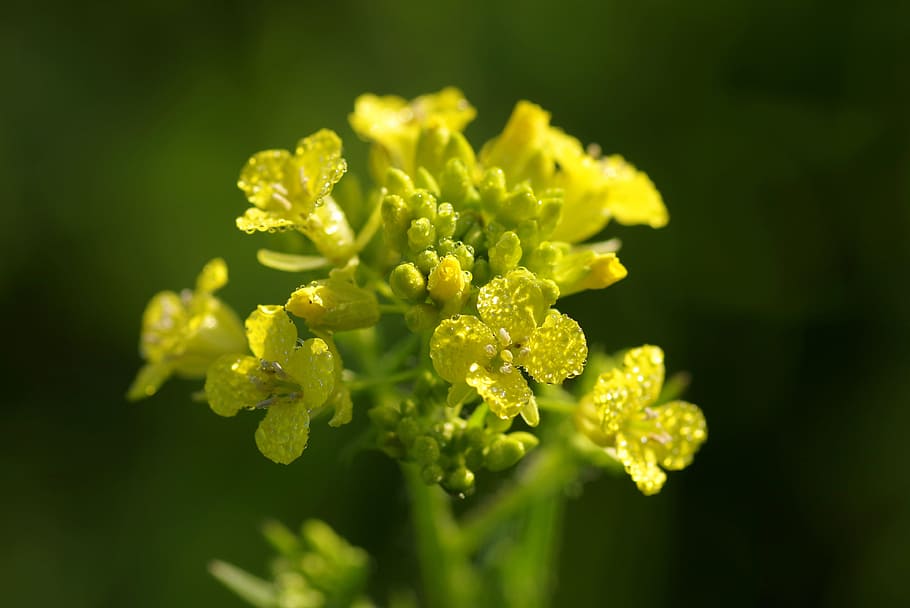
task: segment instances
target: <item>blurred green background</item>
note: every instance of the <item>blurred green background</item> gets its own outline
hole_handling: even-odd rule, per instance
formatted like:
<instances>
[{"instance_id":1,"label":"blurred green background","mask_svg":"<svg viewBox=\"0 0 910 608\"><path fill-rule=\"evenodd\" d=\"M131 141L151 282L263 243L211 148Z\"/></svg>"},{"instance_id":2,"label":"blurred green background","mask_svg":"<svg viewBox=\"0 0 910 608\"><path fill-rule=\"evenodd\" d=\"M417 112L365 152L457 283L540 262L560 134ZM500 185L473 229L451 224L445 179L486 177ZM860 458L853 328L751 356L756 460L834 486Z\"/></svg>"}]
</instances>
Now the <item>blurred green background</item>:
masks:
<instances>
[{"instance_id":1,"label":"blurred green background","mask_svg":"<svg viewBox=\"0 0 910 608\"><path fill-rule=\"evenodd\" d=\"M667 200L673 221L663 230L616 228L631 277L605 292L575 296L560 307L580 321L591 341L616 349L648 342L664 345L670 371L690 370L694 379L687 397L705 409L712 435L692 468L673 476L659 497L643 498L628 479L595 478L568 507L556 605L910 606L910 473L907 468L910 401L910 3L780 0L741 2L425 2L299 3L143 1L124 4L8 2L0 26L0 181L2 189L0 304L6 322L0 455L0 604L7 606L134 607L243 605L204 572L212 556L264 573L268 552L257 525L269 515L293 525L318 516L375 556L374 587L380 592L409 580L413 568L405 498L395 466L379 454L338 457L355 430L315 427L306 456L288 468L273 465L257 454L252 438L256 417L222 420L186 397L195 385L173 381L153 401L127 405L122 396L139 363L136 347L140 312L154 291L187 287L206 259L223 254L234 276L223 296L243 312L262 302L282 302L297 279L256 265L254 253L268 238L245 236L232 225L247 204L234 186L240 165L256 150L287 146L324 125L342 134L351 166L363 173L365 149L345 123L355 96L366 91L412 96L454 83L480 111L466 133L477 145L497 132L520 97L542 104L567 131L625 156L649 173Z\"/></svg>"}]
</instances>

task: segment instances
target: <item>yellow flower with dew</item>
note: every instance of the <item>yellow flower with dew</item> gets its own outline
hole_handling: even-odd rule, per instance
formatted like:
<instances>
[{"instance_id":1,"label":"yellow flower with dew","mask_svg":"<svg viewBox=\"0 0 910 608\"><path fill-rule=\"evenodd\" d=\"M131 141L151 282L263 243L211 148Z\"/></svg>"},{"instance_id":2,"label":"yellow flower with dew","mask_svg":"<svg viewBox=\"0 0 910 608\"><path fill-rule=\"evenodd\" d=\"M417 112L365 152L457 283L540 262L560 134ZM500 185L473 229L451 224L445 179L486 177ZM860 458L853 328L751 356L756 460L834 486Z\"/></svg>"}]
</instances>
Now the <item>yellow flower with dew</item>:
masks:
<instances>
[{"instance_id":1,"label":"yellow flower with dew","mask_svg":"<svg viewBox=\"0 0 910 608\"><path fill-rule=\"evenodd\" d=\"M246 336L253 356L235 353L224 355L210 366L206 375L205 392L212 411L223 416L233 416L243 409L267 409L266 414L255 434L256 443L262 454L277 463L288 464L300 456L307 444L311 411L324 405L335 390L335 358L326 342L318 337L299 342L296 326L281 306L260 306L245 320Z\"/></svg>"},{"instance_id":2,"label":"yellow flower with dew","mask_svg":"<svg viewBox=\"0 0 910 608\"><path fill-rule=\"evenodd\" d=\"M478 317L471 315L456 315L443 321L435 330L430 343L430 354L434 367L441 377L451 383L455 392L465 385L475 388L498 418L511 419L520 413L531 426L538 424L539 416L534 396L519 368L523 369L538 382L557 384L582 372L587 355L587 347L584 335L578 323L550 307L558 298L558 290L552 281L540 280L525 268L518 268L501 277L495 278L479 290L477 298Z\"/></svg>"},{"instance_id":3,"label":"yellow flower with dew","mask_svg":"<svg viewBox=\"0 0 910 608\"><path fill-rule=\"evenodd\" d=\"M245 342L242 324L232 309L212 294L227 283L228 271L224 260L217 258L207 263L197 278L194 291L187 289L178 294L172 291L159 292L149 302L143 315L140 343L140 351L145 363L126 394L131 401L152 396L171 375L189 378L202 378L210 364L221 355L243 349Z\"/></svg>"},{"instance_id":4,"label":"yellow flower with dew","mask_svg":"<svg viewBox=\"0 0 910 608\"><path fill-rule=\"evenodd\" d=\"M287 150L266 150L252 156L241 171L238 185L253 206L235 221L238 228L248 233L294 229L301 231L311 239L322 254L331 260L344 260L350 253L354 235L345 215L331 195L333 188L347 170L346 160L341 156L342 143L337 134L326 128L300 140L293 154Z\"/></svg>"},{"instance_id":5,"label":"yellow flower with dew","mask_svg":"<svg viewBox=\"0 0 910 608\"><path fill-rule=\"evenodd\" d=\"M351 126L358 136L374 145L371 151L371 168L377 183L384 181L387 167L399 168L414 176L418 168L415 164L419 139L425 130L440 130L443 137L462 131L475 117L476 112L458 88L448 87L438 92L421 96L409 101L397 96L379 96L372 94L363 94L355 100L354 112L348 117Z\"/></svg>"},{"instance_id":6,"label":"yellow flower with dew","mask_svg":"<svg viewBox=\"0 0 910 608\"><path fill-rule=\"evenodd\" d=\"M595 443L606 448L625 468L642 493L649 495L658 493L667 479L664 470L681 470L691 463L696 452L707 437L707 427L703 412L693 404L678 400L655 406L663 384L665 372L663 351L659 347L647 345L629 350L625 355L622 368L615 368L600 375L591 394L584 398L577 412L576 423L580 431Z\"/></svg>"},{"instance_id":7,"label":"yellow flower with dew","mask_svg":"<svg viewBox=\"0 0 910 608\"><path fill-rule=\"evenodd\" d=\"M562 189L564 199L561 218L551 236L555 240L573 243L582 241L596 234L612 219L625 225L644 224L657 228L667 224L668 214L661 196L649 178L618 155L602 157L597 146L591 146L586 150L577 139L550 125L550 114L538 106L522 100L516 106L502 134L484 146L479 157L482 166L502 168L513 184L528 181L537 192L552 188Z\"/></svg>"}]
</instances>

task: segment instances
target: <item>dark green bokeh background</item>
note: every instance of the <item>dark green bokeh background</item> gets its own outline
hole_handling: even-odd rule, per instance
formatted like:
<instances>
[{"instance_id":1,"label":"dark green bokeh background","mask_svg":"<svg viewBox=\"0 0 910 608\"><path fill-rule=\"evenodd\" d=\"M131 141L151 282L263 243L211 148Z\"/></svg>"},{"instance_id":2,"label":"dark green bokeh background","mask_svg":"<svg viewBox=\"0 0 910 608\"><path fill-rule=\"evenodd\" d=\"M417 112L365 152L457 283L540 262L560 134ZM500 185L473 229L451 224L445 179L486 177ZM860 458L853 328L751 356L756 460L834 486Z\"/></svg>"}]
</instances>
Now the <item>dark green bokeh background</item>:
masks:
<instances>
[{"instance_id":1,"label":"dark green bokeh background","mask_svg":"<svg viewBox=\"0 0 910 608\"><path fill-rule=\"evenodd\" d=\"M625 156L652 175L673 216L666 230L617 229L630 278L605 292L573 297L562 306L582 323L590 340L614 349L649 342L665 346L670 370L690 370L695 378L687 397L704 407L711 437L689 470L674 475L658 498L644 498L627 479L597 478L569 505L558 579L557 605L910 606L910 474L907 469L910 422L910 86L910 4L899 2L600 2L319 3L193 3L165 0L121 7L59 2L8 3L0 26L0 181L2 188L0 302L5 320L0 452L0 604L7 606L242 606L205 573L206 561L217 556L262 573L269 553L256 528L266 515L292 523L319 516L375 555L374 584L379 591L408 580L413 567L405 497L394 465L379 455L338 456L355 431L315 427L306 456L288 468L273 465L257 454L252 437L256 417L222 420L188 399L189 383L171 383L153 401L127 405L122 396L139 362L135 347L141 310L155 290L186 286L209 257L226 256L234 278L223 294L241 311L286 297L296 278L256 266L254 253L268 238L244 236L232 225L247 204L234 186L239 167L254 150L286 146L323 125L340 131L352 166L362 171L365 151L345 123L355 96L366 91L412 96L455 83L480 111L468 134L477 144L496 133L519 97L539 102L571 133Z\"/></svg>"}]
</instances>

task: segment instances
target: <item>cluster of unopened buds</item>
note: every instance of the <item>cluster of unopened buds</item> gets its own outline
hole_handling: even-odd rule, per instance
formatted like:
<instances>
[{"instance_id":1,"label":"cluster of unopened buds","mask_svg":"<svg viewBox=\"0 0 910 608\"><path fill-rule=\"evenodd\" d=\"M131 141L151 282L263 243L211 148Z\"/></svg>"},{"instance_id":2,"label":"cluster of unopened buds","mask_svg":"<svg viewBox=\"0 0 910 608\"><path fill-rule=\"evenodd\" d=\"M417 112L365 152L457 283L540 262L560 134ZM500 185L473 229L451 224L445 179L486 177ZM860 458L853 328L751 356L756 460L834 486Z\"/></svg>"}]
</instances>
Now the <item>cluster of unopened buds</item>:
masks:
<instances>
[{"instance_id":1,"label":"cluster of unopened buds","mask_svg":"<svg viewBox=\"0 0 910 608\"><path fill-rule=\"evenodd\" d=\"M460 91L450 88L412 100L363 94L357 101L349 122L358 136L369 143L370 188L348 174L339 136L327 129L301 139L294 150L268 150L255 154L242 169L238 184L251 205L235 222L245 233L284 231L286 251L260 250L258 260L268 267L289 272L287 302L260 306L243 321L214 293L227 282L227 265L218 258L205 265L193 290L155 294L144 314L140 346L145 362L128 394L132 400L152 396L170 375L205 379L204 396L214 413L231 417L242 411L265 411L254 438L261 453L285 465L297 459L307 446L311 421L326 415L330 426L369 420L374 445L396 459L417 464L422 478L460 496L472 493L478 472L510 469L541 443L538 425L549 416L564 422L562 439L595 462L621 464L644 494L659 492L669 471L685 468L707 435L705 420L697 406L667 397L662 350L654 346L636 347L616 357L592 357L580 324L554 307L560 299L582 291L603 289L626 277L615 240L588 242L611 222L660 228L669 220L662 198L648 177L619 156L605 156L551 125L549 113L529 102L518 102L502 133L476 151L461 133L476 113ZM369 408L358 419L353 404Z\"/></svg>"}]
</instances>

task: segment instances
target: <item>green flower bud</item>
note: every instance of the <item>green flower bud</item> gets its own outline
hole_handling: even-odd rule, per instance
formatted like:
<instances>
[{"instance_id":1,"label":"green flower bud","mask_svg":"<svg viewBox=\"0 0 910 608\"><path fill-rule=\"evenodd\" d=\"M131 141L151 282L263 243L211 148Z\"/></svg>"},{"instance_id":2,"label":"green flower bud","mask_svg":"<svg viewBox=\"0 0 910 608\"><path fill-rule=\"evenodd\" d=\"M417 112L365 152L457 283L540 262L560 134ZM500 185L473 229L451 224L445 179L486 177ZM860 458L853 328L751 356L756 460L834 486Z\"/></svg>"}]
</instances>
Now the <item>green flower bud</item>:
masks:
<instances>
[{"instance_id":1,"label":"green flower bud","mask_svg":"<svg viewBox=\"0 0 910 608\"><path fill-rule=\"evenodd\" d=\"M494 274L504 275L509 271L517 267L521 260L522 254L521 242L517 234L511 231L506 231L501 236L493 247L488 251L490 268Z\"/></svg>"},{"instance_id":2,"label":"green flower bud","mask_svg":"<svg viewBox=\"0 0 910 608\"><path fill-rule=\"evenodd\" d=\"M343 331L371 327L378 322L380 315L377 299L374 293L345 280L332 277L314 282L293 292L285 306L286 310L303 319L311 329L335 331Z\"/></svg>"},{"instance_id":3,"label":"green flower bud","mask_svg":"<svg viewBox=\"0 0 910 608\"><path fill-rule=\"evenodd\" d=\"M474 248L460 241L454 243L451 253L459 262L462 268L467 271L472 271L475 261L474 256Z\"/></svg>"},{"instance_id":4,"label":"green flower bud","mask_svg":"<svg viewBox=\"0 0 910 608\"><path fill-rule=\"evenodd\" d=\"M492 471L501 471L511 467L523 458L526 452L524 445L520 440L507 436L500 436L493 441L488 448L485 460L485 464L486 468Z\"/></svg>"},{"instance_id":5,"label":"green flower bud","mask_svg":"<svg viewBox=\"0 0 910 608\"><path fill-rule=\"evenodd\" d=\"M534 193L530 186L525 183L516 187L507 197L498 215L509 221L517 223L524 219L532 219L537 217L542 203Z\"/></svg>"},{"instance_id":6,"label":"green flower bud","mask_svg":"<svg viewBox=\"0 0 910 608\"><path fill-rule=\"evenodd\" d=\"M407 199L414 191L414 186L413 182L408 174L401 170L396 168L389 168L386 174L385 186L389 193L397 195Z\"/></svg>"},{"instance_id":7,"label":"green flower bud","mask_svg":"<svg viewBox=\"0 0 910 608\"><path fill-rule=\"evenodd\" d=\"M408 309L405 314L405 322L410 331L416 333L433 329L438 324L439 318L439 312L433 305L422 303L413 306Z\"/></svg>"},{"instance_id":8,"label":"green flower bud","mask_svg":"<svg viewBox=\"0 0 910 608\"><path fill-rule=\"evenodd\" d=\"M414 418L406 417L401 419L397 427L397 434L401 442L406 446L411 446L416 439L422 434L418 423Z\"/></svg>"},{"instance_id":9,"label":"green flower bud","mask_svg":"<svg viewBox=\"0 0 910 608\"><path fill-rule=\"evenodd\" d=\"M392 194L384 196L381 203L381 214L384 232L387 240L392 246L399 250L404 250L407 244L407 231L410 225L412 218L410 209L402 197Z\"/></svg>"},{"instance_id":10,"label":"green flower bud","mask_svg":"<svg viewBox=\"0 0 910 608\"><path fill-rule=\"evenodd\" d=\"M539 444L539 438L531 433L520 431L509 434L507 437L520 442L523 446L526 453L540 445Z\"/></svg>"},{"instance_id":11,"label":"green flower bud","mask_svg":"<svg viewBox=\"0 0 910 608\"><path fill-rule=\"evenodd\" d=\"M435 196L439 197L440 190L437 182L431 173L425 168L421 166L417 170L414 182L416 187L422 189L426 190Z\"/></svg>"},{"instance_id":12,"label":"green flower bud","mask_svg":"<svg viewBox=\"0 0 910 608\"><path fill-rule=\"evenodd\" d=\"M417 301L426 297L426 279L424 274L412 263L402 263L392 270L389 279L389 284L394 294L401 299L412 301Z\"/></svg>"},{"instance_id":13,"label":"green flower bud","mask_svg":"<svg viewBox=\"0 0 910 608\"><path fill-rule=\"evenodd\" d=\"M382 429L391 430L396 428L401 418L400 414L396 408L386 405L379 405L370 409L367 413L372 422Z\"/></svg>"},{"instance_id":14,"label":"green flower bud","mask_svg":"<svg viewBox=\"0 0 910 608\"><path fill-rule=\"evenodd\" d=\"M420 463L426 465L433 464L439 459L440 453L440 447L438 442L434 438L424 435L415 440L410 452L414 459Z\"/></svg>"},{"instance_id":15,"label":"green flower bud","mask_svg":"<svg viewBox=\"0 0 910 608\"><path fill-rule=\"evenodd\" d=\"M445 474L443 468L436 464L430 464L425 466L421 470L421 479L428 485L432 485L441 482Z\"/></svg>"},{"instance_id":16,"label":"green flower bud","mask_svg":"<svg viewBox=\"0 0 910 608\"><path fill-rule=\"evenodd\" d=\"M479 190L482 202L485 208L494 213L500 209L506 197L506 180L504 172L499 167L492 167L485 172L481 179L479 186Z\"/></svg>"},{"instance_id":17,"label":"green flower bud","mask_svg":"<svg viewBox=\"0 0 910 608\"><path fill-rule=\"evenodd\" d=\"M459 466L447 474L444 481L444 487L449 491L455 493L468 494L474 489L475 476L473 472L464 466Z\"/></svg>"},{"instance_id":18,"label":"green flower bud","mask_svg":"<svg viewBox=\"0 0 910 608\"><path fill-rule=\"evenodd\" d=\"M425 190L416 190L409 199L409 203L415 218L427 218L431 222L435 222L437 213L437 207L436 196Z\"/></svg>"},{"instance_id":19,"label":"green flower bud","mask_svg":"<svg viewBox=\"0 0 910 608\"><path fill-rule=\"evenodd\" d=\"M469 172L464 163L460 159L454 158L446 163L445 167L440 176L439 184L441 192L441 196L444 200L460 202L467 206L477 201L479 197L473 186L473 181Z\"/></svg>"},{"instance_id":20,"label":"green flower bud","mask_svg":"<svg viewBox=\"0 0 910 608\"><path fill-rule=\"evenodd\" d=\"M439 262L439 257L435 249L429 248L417 254L415 262L419 270L425 274L429 274Z\"/></svg>"},{"instance_id":21,"label":"green flower bud","mask_svg":"<svg viewBox=\"0 0 910 608\"><path fill-rule=\"evenodd\" d=\"M451 239L455 232L458 219L458 215L450 203L443 203L438 205L435 223L437 234L440 239L445 238Z\"/></svg>"},{"instance_id":22,"label":"green flower bud","mask_svg":"<svg viewBox=\"0 0 910 608\"><path fill-rule=\"evenodd\" d=\"M419 218L412 221L410 226L407 231L407 238L410 249L415 252L432 246L436 240L435 228L429 219L425 218Z\"/></svg>"},{"instance_id":23,"label":"green flower bud","mask_svg":"<svg viewBox=\"0 0 910 608\"><path fill-rule=\"evenodd\" d=\"M476 260L472 269L472 274L477 285L485 285L492 277L492 272L490 268L489 263L486 259L482 258Z\"/></svg>"},{"instance_id":24,"label":"green flower bud","mask_svg":"<svg viewBox=\"0 0 910 608\"><path fill-rule=\"evenodd\" d=\"M512 419L501 419L491 411L488 411L485 420L485 426L490 432L499 433L505 432L511 427Z\"/></svg>"},{"instance_id":25,"label":"green flower bud","mask_svg":"<svg viewBox=\"0 0 910 608\"><path fill-rule=\"evenodd\" d=\"M554 231L562 216L563 202L563 197L561 192L557 191L547 191L542 198L542 204L538 216L538 223L540 232L544 238L548 238Z\"/></svg>"},{"instance_id":26,"label":"green flower bud","mask_svg":"<svg viewBox=\"0 0 910 608\"><path fill-rule=\"evenodd\" d=\"M471 447L466 449L464 453L465 465L470 469L479 469L485 465L485 457L483 448Z\"/></svg>"}]
</instances>

